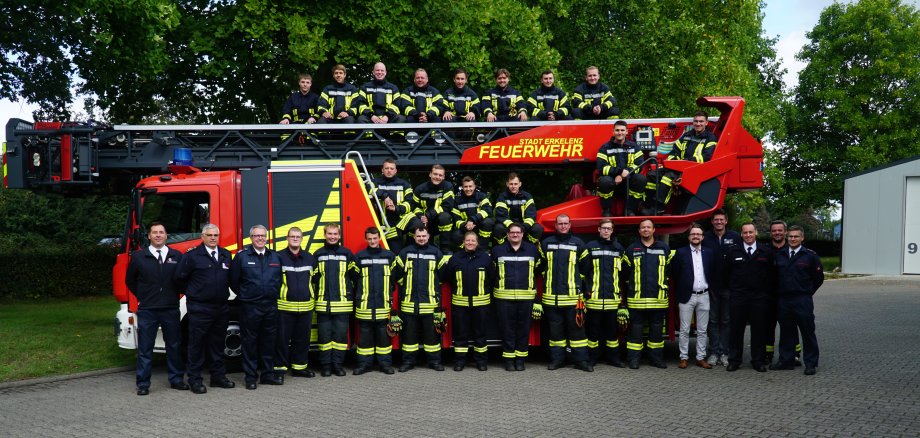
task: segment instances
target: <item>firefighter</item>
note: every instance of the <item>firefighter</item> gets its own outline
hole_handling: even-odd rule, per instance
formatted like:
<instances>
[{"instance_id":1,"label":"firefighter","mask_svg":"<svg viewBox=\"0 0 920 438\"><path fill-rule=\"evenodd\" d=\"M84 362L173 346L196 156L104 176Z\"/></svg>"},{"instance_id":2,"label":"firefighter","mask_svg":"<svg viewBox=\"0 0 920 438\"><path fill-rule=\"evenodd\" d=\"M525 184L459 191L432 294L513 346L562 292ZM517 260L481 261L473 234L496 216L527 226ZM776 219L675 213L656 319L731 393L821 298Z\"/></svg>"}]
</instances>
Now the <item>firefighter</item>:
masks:
<instances>
[{"instance_id":1,"label":"firefighter","mask_svg":"<svg viewBox=\"0 0 920 438\"><path fill-rule=\"evenodd\" d=\"M543 260L539 248L531 242L524 240L524 227L518 223L511 223L507 228L507 241L492 248L492 258L496 274L494 292L496 300L496 311L500 323L502 340L502 356L505 362L505 371L525 371L524 363L528 353L531 318L539 319L542 315L542 305L533 301L536 294L537 274L542 270Z\"/></svg>"},{"instance_id":2,"label":"firefighter","mask_svg":"<svg viewBox=\"0 0 920 438\"><path fill-rule=\"evenodd\" d=\"M730 294L728 285L725 279L725 270L728 263L727 254L732 245L741 244L742 240L740 234L727 228L728 223L727 214L723 209L716 209L711 218L711 229L704 232L704 237L702 245L712 250L715 257L714 275L709 284L710 294L710 315L708 327L708 345L709 352L708 361L709 365L714 366L720 365L727 366L729 359L730 319Z\"/></svg>"},{"instance_id":3,"label":"firefighter","mask_svg":"<svg viewBox=\"0 0 920 438\"><path fill-rule=\"evenodd\" d=\"M421 341L427 357L428 367L437 371L444 371L441 359L441 337L435 326L443 326L445 316L440 304L440 282L438 274L448 260L438 248L429 244L430 232L422 225L414 230L414 243L406 246L397 257L394 273L400 283L400 309L404 326L401 337L403 357L403 362L399 368L399 372L406 372L414 368Z\"/></svg>"},{"instance_id":4,"label":"firefighter","mask_svg":"<svg viewBox=\"0 0 920 438\"><path fill-rule=\"evenodd\" d=\"M527 192L522 190L522 182L517 173L511 172L508 176L506 183L507 190L499 195L496 202L494 211L496 224L493 233L496 243L503 243L511 223L517 223L523 227L528 240L535 244L539 243L544 231L542 225L536 223L536 209L533 196Z\"/></svg>"},{"instance_id":5,"label":"firefighter","mask_svg":"<svg viewBox=\"0 0 920 438\"><path fill-rule=\"evenodd\" d=\"M729 359L726 371L736 371L742 363L745 327L750 323L750 347L752 368L759 372L766 372L768 364L765 359L765 346L767 319L769 312L772 292L775 284L774 252L771 248L756 241L757 232L753 223L747 222L741 226L742 241L729 248L726 257L726 272L729 289L730 324Z\"/></svg>"},{"instance_id":6,"label":"firefighter","mask_svg":"<svg viewBox=\"0 0 920 438\"><path fill-rule=\"evenodd\" d=\"M162 328L163 338L166 349L169 382L171 388L178 390L188 390L190 386L183 381L186 369L180 352L181 332L179 309L179 295L174 276L182 256L180 252L165 245L167 233L164 225L158 222L152 222L148 228L148 238L151 245L132 253L125 276L125 284L137 299L137 338L136 395L143 396L149 394L153 351L158 329Z\"/></svg>"},{"instance_id":7,"label":"firefighter","mask_svg":"<svg viewBox=\"0 0 920 438\"><path fill-rule=\"evenodd\" d=\"M317 94L310 91L312 83L312 75L305 73L300 73L298 81L299 91L292 93L285 103L282 109L283 116L279 124L301 123L312 124L317 122L318 113L319 97Z\"/></svg>"},{"instance_id":8,"label":"firefighter","mask_svg":"<svg viewBox=\"0 0 920 438\"><path fill-rule=\"evenodd\" d=\"M528 121L527 112L526 101L521 93L517 90L509 85L510 77L510 73L507 69L501 68L496 71L495 76L496 86L488 90L483 94L480 105L486 122Z\"/></svg>"},{"instance_id":9,"label":"firefighter","mask_svg":"<svg viewBox=\"0 0 920 438\"><path fill-rule=\"evenodd\" d=\"M235 388L235 383L226 377L226 370L224 362L224 349L228 326L230 292L229 287L229 276L231 261L230 251L218 246L220 231L216 225L210 223L203 226L201 234L202 243L187 252L175 274L181 285L180 289L185 291L188 328L188 382L193 393L202 394L207 391L202 382L201 372L206 362L210 364L210 387Z\"/></svg>"},{"instance_id":10,"label":"firefighter","mask_svg":"<svg viewBox=\"0 0 920 438\"><path fill-rule=\"evenodd\" d=\"M400 94L398 87L386 80L387 70L383 62L376 62L372 71L373 79L359 87L360 92L359 123L371 123L380 124L405 122L405 117L400 114L397 104Z\"/></svg>"},{"instance_id":11,"label":"firefighter","mask_svg":"<svg viewBox=\"0 0 920 438\"><path fill-rule=\"evenodd\" d=\"M360 375L372 370L375 355L381 372L387 374L394 374L391 355L392 351L392 344L387 332L387 325L390 317L392 293L395 288L395 278L392 273L396 256L392 251L381 247L380 229L370 226L365 231L366 248L355 255L356 268L353 273L355 277L355 316L359 324L359 336L357 348L357 366L353 371L353 375Z\"/></svg>"},{"instance_id":12,"label":"firefighter","mask_svg":"<svg viewBox=\"0 0 920 438\"><path fill-rule=\"evenodd\" d=\"M585 245L581 239L571 234L571 219L565 213L555 217L555 233L542 241L542 251L546 260L545 271L545 290L541 300L546 314L549 332L549 348L550 356L549 371L564 367L566 349L570 349L575 369L592 372L594 368L588 362L587 346L588 342L583 324L576 317L583 302L581 297L582 277L579 267L580 260L584 255Z\"/></svg>"},{"instance_id":13,"label":"firefighter","mask_svg":"<svg viewBox=\"0 0 920 438\"><path fill-rule=\"evenodd\" d=\"M685 160L700 163L709 161L712 157L717 141L716 135L707 130L708 114L703 111L699 111L694 114L693 121L693 129L685 133L675 142L672 150L665 160ZM648 204L646 214L650 215L661 214L670 200L674 188L680 185L680 173L661 167L648 173L645 198Z\"/></svg>"},{"instance_id":14,"label":"firefighter","mask_svg":"<svg viewBox=\"0 0 920 438\"><path fill-rule=\"evenodd\" d=\"M495 223L492 205L487 194L478 190L475 182L471 176L465 176L462 181L460 190L455 197L454 207L451 211L453 222L453 241L454 247L462 247L465 234L472 231L481 239L480 246L487 248Z\"/></svg>"},{"instance_id":15,"label":"firefighter","mask_svg":"<svg viewBox=\"0 0 920 438\"><path fill-rule=\"evenodd\" d=\"M403 115L406 116L406 121L410 123L426 123L439 121L442 114L446 106L444 99L439 90L429 84L429 79L426 69L420 68L415 71L412 85L404 89L400 95L397 105Z\"/></svg>"},{"instance_id":16,"label":"firefighter","mask_svg":"<svg viewBox=\"0 0 920 438\"><path fill-rule=\"evenodd\" d=\"M250 228L249 234L252 244L238 252L231 265L230 274L230 286L237 294L237 299L241 304L241 329L243 360L242 362L247 390L256 390L258 381L264 384L282 385L284 379L274 373L273 358L277 341L278 299L283 280L281 257L277 253L266 247L267 237L267 229L261 225L256 225Z\"/></svg>"},{"instance_id":17,"label":"firefighter","mask_svg":"<svg viewBox=\"0 0 920 438\"><path fill-rule=\"evenodd\" d=\"M341 64L337 64L332 68L333 83L325 87L321 94L318 109L320 116L318 123L344 123L349 124L354 123L357 116L360 105L360 93L356 86L346 82L346 68Z\"/></svg>"},{"instance_id":18,"label":"firefighter","mask_svg":"<svg viewBox=\"0 0 920 438\"><path fill-rule=\"evenodd\" d=\"M373 193L382 204L385 211L388 227L385 236L390 247L394 252L398 252L404 245L405 231L408 226L409 221L415 217L410 203L412 199L412 187L407 181L397 176L397 161L388 157L383 162L381 176L373 180Z\"/></svg>"},{"instance_id":19,"label":"firefighter","mask_svg":"<svg viewBox=\"0 0 920 438\"><path fill-rule=\"evenodd\" d=\"M779 370L790 370L794 368L795 347L797 331L801 333L802 351L802 361L805 367L804 375L814 375L818 366L819 352L815 329L815 322L813 296L824 281L823 268L819 256L813 251L803 246L804 234L800 226L794 225L789 227L787 236L789 249L777 254L776 258L779 298L780 347L779 358L775 364L771 364L770 369Z\"/></svg>"},{"instance_id":20,"label":"firefighter","mask_svg":"<svg viewBox=\"0 0 920 438\"><path fill-rule=\"evenodd\" d=\"M663 323L668 306L668 279L671 258L673 254L668 245L654 236L655 227L652 220L644 219L639 224L639 238L626 248L624 273L627 279L627 304L631 325L628 336L627 347L627 357L629 369L638 369L643 347L643 330L648 325L648 339L647 344L651 365L660 368L667 368L663 358Z\"/></svg>"},{"instance_id":21,"label":"firefighter","mask_svg":"<svg viewBox=\"0 0 920 438\"><path fill-rule=\"evenodd\" d=\"M276 375L283 376L290 368L292 376L312 378L316 374L308 368L308 356L311 339L312 319L315 301L312 285L312 277L316 264L314 257L301 247L304 235L299 227L291 227L287 232L287 248L279 252L284 275L278 303L279 318L277 342L274 361Z\"/></svg>"},{"instance_id":22,"label":"firefighter","mask_svg":"<svg viewBox=\"0 0 920 438\"><path fill-rule=\"evenodd\" d=\"M408 221L408 231L424 226L428 230L432 239L437 235L442 252L451 252L451 235L452 223L451 212L454 207L454 185L445 179L445 167L435 163L431 168L428 181L416 187L412 192L412 200L411 204L414 210L415 216Z\"/></svg>"},{"instance_id":23,"label":"firefighter","mask_svg":"<svg viewBox=\"0 0 920 438\"><path fill-rule=\"evenodd\" d=\"M494 271L489 254L479 246L479 239L475 231L466 231L463 240L463 250L453 254L446 265L442 276L450 286L452 294L451 307L452 313L451 318L455 357L454 371L463 371L471 342L478 371L487 371L487 350L485 329L493 287Z\"/></svg>"},{"instance_id":24,"label":"firefighter","mask_svg":"<svg viewBox=\"0 0 920 438\"><path fill-rule=\"evenodd\" d=\"M571 102L574 119L595 120L599 120L612 118L619 115L616 100L613 96L608 86L600 81L599 69L595 66L591 66L586 69L585 81L577 86L573 92Z\"/></svg>"},{"instance_id":25,"label":"firefighter","mask_svg":"<svg viewBox=\"0 0 920 438\"><path fill-rule=\"evenodd\" d=\"M314 252L317 265L313 278L317 297L316 302L319 356L322 376L327 377L334 374L341 377L346 375L343 365L347 348L347 333L350 315L353 309L353 298L352 273L356 268L354 256L351 251L340 243L341 235L341 227L337 224L331 223L324 226L325 245Z\"/></svg>"},{"instance_id":26,"label":"firefighter","mask_svg":"<svg viewBox=\"0 0 920 438\"><path fill-rule=\"evenodd\" d=\"M558 120L567 120L571 118L569 104L567 94L562 90L554 85L554 73L550 70L545 70L541 76L541 86L531 94L527 101L530 117L539 120L553 121Z\"/></svg>"},{"instance_id":27,"label":"firefighter","mask_svg":"<svg viewBox=\"0 0 920 438\"><path fill-rule=\"evenodd\" d=\"M600 147L597 153L596 163L598 175L597 189L603 217L611 217L611 210L614 203L614 196L615 192L626 194L626 198L624 211L627 216L636 214L643 198L647 182L645 176L640 173L643 157L643 153L635 142L627 139L628 127L625 120L617 120L614 125L612 138L606 143Z\"/></svg>"},{"instance_id":28,"label":"firefighter","mask_svg":"<svg viewBox=\"0 0 920 438\"><path fill-rule=\"evenodd\" d=\"M442 120L448 122L452 121L459 122L472 122L477 120L480 114L480 102L478 96L471 88L467 86L468 74L465 69L460 68L454 71L453 78L453 87L445 91L443 95L447 109L442 113Z\"/></svg>"},{"instance_id":29,"label":"firefighter","mask_svg":"<svg viewBox=\"0 0 920 438\"><path fill-rule=\"evenodd\" d=\"M598 224L598 238L585 245L585 256L580 259L581 271L584 275L584 294L586 298L587 322L587 333L590 364L594 365L603 357L607 364L620 368L624 366L620 356L619 331L619 321L629 317L621 293L623 282L620 275L623 267L624 248L613 237L614 225L611 219L601 219Z\"/></svg>"}]
</instances>

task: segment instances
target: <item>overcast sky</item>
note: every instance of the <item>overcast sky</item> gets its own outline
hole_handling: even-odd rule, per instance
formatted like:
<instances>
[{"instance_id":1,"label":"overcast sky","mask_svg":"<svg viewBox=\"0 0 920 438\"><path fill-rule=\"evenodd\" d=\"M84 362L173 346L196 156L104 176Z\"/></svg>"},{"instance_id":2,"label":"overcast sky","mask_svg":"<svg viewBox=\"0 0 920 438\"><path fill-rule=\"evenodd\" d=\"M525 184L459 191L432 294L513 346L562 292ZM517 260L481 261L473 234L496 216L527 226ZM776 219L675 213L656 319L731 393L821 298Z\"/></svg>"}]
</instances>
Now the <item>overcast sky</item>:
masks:
<instances>
[{"instance_id":1,"label":"overcast sky","mask_svg":"<svg viewBox=\"0 0 920 438\"><path fill-rule=\"evenodd\" d=\"M834 2L830 0L766 0L767 5L765 10L764 29L767 36L779 38L776 48L783 65L788 71L784 79L788 90L796 84L798 72L805 66L795 59L795 55L807 41L805 34L816 24L821 11L828 5ZM0 142L5 141L5 124L11 118L19 118L32 121L31 113L35 109L34 105L0 99L0 121L3 127L0 131ZM82 112L82 107L74 107L71 112ZM913 0L908 3L917 4L918 0Z\"/></svg>"}]
</instances>

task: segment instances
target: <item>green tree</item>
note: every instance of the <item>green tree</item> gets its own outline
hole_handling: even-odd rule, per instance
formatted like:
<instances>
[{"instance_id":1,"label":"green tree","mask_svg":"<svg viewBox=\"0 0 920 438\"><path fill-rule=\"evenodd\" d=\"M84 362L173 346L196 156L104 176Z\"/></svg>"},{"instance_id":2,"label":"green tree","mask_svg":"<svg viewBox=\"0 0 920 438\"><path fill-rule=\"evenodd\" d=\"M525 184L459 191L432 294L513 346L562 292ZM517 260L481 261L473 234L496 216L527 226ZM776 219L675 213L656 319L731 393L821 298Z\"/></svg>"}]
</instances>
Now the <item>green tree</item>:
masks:
<instances>
[{"instance_id":1,"label":"green tree","mask_svg":"<svg viewBox=\"0 0 920 438\"><path fill-rule=\"evenodd\" d=\"M854 4L834 4L823 10L818 23L808 35L810 41L797 56L807 64L800 74L799 83L790 102L782 107L785 132L777 141L783 146L778 152L779 168L783 174L778 187L772 192L778 213L789 218L803 209L816 210L833 205L842 199L842 179L849 174L920 153L920 126L916 122L920 116L920 16L917 9L898 0L862 0Z\"/></svg>"}]
</instances>

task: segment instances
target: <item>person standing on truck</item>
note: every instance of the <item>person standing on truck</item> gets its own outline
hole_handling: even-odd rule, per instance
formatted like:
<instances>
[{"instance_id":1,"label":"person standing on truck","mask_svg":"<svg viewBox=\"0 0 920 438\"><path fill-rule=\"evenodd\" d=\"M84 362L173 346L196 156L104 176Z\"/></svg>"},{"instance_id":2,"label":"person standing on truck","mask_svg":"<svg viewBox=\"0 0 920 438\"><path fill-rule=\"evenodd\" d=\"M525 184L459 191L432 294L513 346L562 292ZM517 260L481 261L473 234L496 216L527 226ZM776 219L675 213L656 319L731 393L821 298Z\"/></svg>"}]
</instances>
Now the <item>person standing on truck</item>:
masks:
<instances>
[{"instance_id":1,"label":"person standing on truck","mask_svg":"<svg viewBox=\"0 0 920 438\"><path fill-rule=\"evenodd\" d=\"M572 95L571 103L574 118L584 120L600 120L612 118L619 115L619 111L616 101L607 85L600 82L599 69L595 66L589 66L586 70L585 81L577 86Z\"/></svg>"},{"instance_id":2,"label":"person standing on truck","mask_svg":"<svg viewBox=\"0 0 920 438\"><path fill-rule=\"evenodd\" d=\"M598 149L596 160L596 164L598 175L597 190L603 217L611 217L615 193L626 194L626 198L624 212L626 216L635 215L644 197L644 193L647 182L645 176L640 172L643 159L643 152L635 142L626 138L628 133L628 126L625 120L617 120L614 125L612 138Z\"/></svg>"},{"instance_id":3,"label":"person standing on truck","mask_svg":"<svg viewBox=\"0 0 920 438\"><path fill-rule=\"evenodd\" d=\"M451 212L455 205L454 187L452 183L445 180L445 167L435 163L431 168L429 175L430 180L416 187L412 193L412 204L416 216L408 221L408 229L412 230L424 225L429 231L429 235L432 239L437 235L442 252L452 252L451 243L451 235L452 223Z\"/></svg>"},{"instance_id":4,"label":"person standing on truck","mask_svg":"<svg viewBox=\"0 0 920 438\"><path fill-rule=\"evenodd\" d=\"M654 236L655 226L653 220L645 219L639 223L639 238L626 248L624 273L627 279L627 303L631 325L628 336L627 347L628 365L630 369L638 369L643 347L644 328L648 325L648 338L647 345L651 365L658 368L667 368L663 358L663 323L668 307L668 280L670 272L670 264L673 254L668 245Z\"/></svg>"},{"instance_id":5,"label":"person standing on truck","mask_svg":"<svg viewBox=\"0 0 920 438\"><path fill-rule=\"evenodd\" d=\"M385 236L391 250L397 253L404 245L405 234L411 220L415 217L411 206L412 196L412 187L409 182L397 176L397 161L389 157L383 160L381 175L373 180L374 190L375 195L382 204L385 211L386 220L389 228L386 232Z\"/></svg>"},{"instance_id":6,"label":"person standing on truck","mask_svg":"<svg viewBox=\"0 0 920 438\"><path fill-rule=\"evenodd\" d=\"M210 387L235 388L235 383L226 377L224 358L225 339L227 335L229 311L229 276L231 261L230 251L218 246L220 231L216 225L210 223L203 226L201 234L202 243L188 251L184 256L175 274L185 292L188 326L188 378L193 394L204 394L207 390L203 384L201 375L205 362L210 364Z\"/></svg>"},{"instance_id":7,"label":"person standing on truck","mask_svg":"<svg viewBox=\"0 0 920 438\"><path fill-rule=\"evenodd\" d=\"M333 67L332 72L334 82L324 88L321 94L318 109L320 116L318 123L343 123L350 124L354 123L358 113L358 107L355 103L360 102L359 95L359 90L354 85L345 82L346 76L346 69L342 64L338 64Z\"/></svg>"},{"instance_id":8,"label":"person standing on truck","mask_svg":"<svg viewBox=\"0 0 920 438\"><path fill-rule=\"evenodd\" d=\"M543 313L542 304L534 302L536 294L537 276L542 270L543 259L539 247L524 239L525 228L520 223L511 223L507 228L507 241L492 248L492 260L496 274L494 293L497 314L501 330L502 342L502 356L505 362L505 371L525 371L524 363L529 351L529 336L532 319L540 319Z\"/></svg>"},{"instance_id":9,"label":"person standing on truck","mask_svg":"<svg viewBox=\"0 0 920 438\"><path fill-rule=\"evenodd\" d=\"M693 129L684 133L674 144L675 145L665 160L685 160L700 163L708 162L712 158L717 142L716 135L707 130L708 120L708 114L703 111L697 111L694 115L692 124ZM652 204L648 208L648 215L661 214L670 200L674 188L680 185L681 180L679 172L660 167L652 171L648 172L645 198L647 203Z\"/></svg>"},{"instance_id":10,"label":"person standing on truck","mask_svg":"<svg viewBox=\"0 0 920 438\"><path fill-rule=\"evenodd\" d=\"M741 236L735 231L727 229L728 222L727 213L722 209L716 209L711 218L711 229L705 232L702 245L710 248L715 256L715 272L709 284L710 294L710 315L708 327L708 346L709 352L708 363L713 366L720 365L727 366L729 361L730 323L730 294L726 277L727 255L729 248L742 242Z\"/></svg>"},{"instance_id":11,"label":"person standing on truck","mask_svg":"<svg viewBox=\"0 0 920 438\"><path fill-rule=\"evenodd\" d=\"M317 123L319 98L317 94L310 91L312 83L312 75L305 73L300 73L298 83L299 91L292 93L285 103L282 109L283 115L280 124L302 123L309 124Z\"/></svg>"},{"instance_id":12,"label":"person standing on truck","mask_svg":"<svg viewBox=\"0 0 920 438\"><path fill-rule=\"evenodd\" d=\"M528 117L527 114L526 101L521 93L517 90L509 85L510 77L510 73L507 69L501 68L496 71L495 76L496 86L488 90L483 94L480 105L486 122L492 122L527 121Z\"/></svg>"},{"instance_id":13,"label":"person standing on truck","mask_svg":"<svg viewBox=\"0 0 920 438\"><path fill-rule=\"evenodd\" d=\"M400 123L405 121L405 117L401 115L396 103L400 95L398 87L386 80L387 72L385 64L377 61L374 65L372 72L373 79L359 87L360 93L360 105L358 122L379 124L394 123Z\"/></svg>"},{"instance_id":14,"label":"person standing on truck","mask_svg":"<svg viewBox=\"0 0 920 438\"><path fill-rule=\"evenodd\" d=\"M350 316L353 311L354 288L353 283L353 273L356 269L354 254L341 244L341 227L337 224L331 223L324 226L325 245L313 253L317 263L313 279L317 296L316 303L319 356L322 377L327 377L333 374L340 377L346 375L343 365L348 344L347 333Z\"/></svg>"},{"instance_id":15,"label":"person standing on truck","mask_svg":"<svg viewBox=\"0 0 920 438\"><path fill-rule=\"evenodd\" d=\"M774 251L766 245L756 242L757 231L753 223L747 222L741 226L742 242L729 247L725 261L726 274L730 293L729 305L730 309L730 331L728 371L736 371L742 362L744 345L744 334L746 327L750 322L750 348L752 368L759 372L766 372L768 364L765 360L765 334L771 299L770 297L775 285L775 274Z\"/></svg>"},{"instance_id":16,"label":"person standing on truck","mask_svg":"<svg viewBox=\"0 0 920 438\"><path fill-rule=\"evenodd\" d=\"M442 116L443 121L452 122L472 122L477 120L481 112L479 97L471 88L467 86L468 74L465 69L459 68L454 71L453 80L453 87L442 93L447 107Z\"/></svg>"},{"instance_id":17,"label":"person standing on truck","mask_svg":"<svg viewBox=\"0 0 920 438\"><path fill-rule=\"evenodd\" d=\"M167 357L168 379L173 390L188 390L190 386L183 381L186 369L180 352L181 334L179 307L179 294L173 277L182 256L180 252L165 245L167 233L164 225L159 222L152 222L148 228L149 246L132 253L126 272L125 283L128 289L137 299L137 341L136 392L140 397L149 394L153 350L157 335L158 328L162 328Z\"/></svg>"},{"instance_id":18,"label":"person standing on truck","mask_svg":"<svg viewBox=\"0 0 920 438\"><path fill-rule=\"evenodd\" d=\"M298 227L291 227L287 233L287 248L278 253L282 261L283 281L278 300L279 321L278 328L278 340L275 351L274 368L276 375L283 376L289 368L293 376L311 378L316 374L308 368L308 356L311 339L312 319L315 301L311 280L316 264L314 257L301 247L303 240L303 231Z\"/></svg>"},{"instance_id":19,"label":"person standing on truck","mask_svg":"<svg viewBox=\"0 0 920 438\"><path fill-rule=\"evenodd\" d=\"M394 273L400 284L400 309L404 326L401 336L403 362L399 368L399 372L407 372L415 367L417 355L421 342L427 357L428 367L437 371L444 371L441 359L441 336L439 328L443 328L446 322L445 315L441 306L441 293L439 273L448 260L439 249L429 244L429 233L426 227L420 226L413 231L414 242L403 249L397 258Z\"/></svg>"},{"instance_id":20,"label":"person standing on truck","mask_svg":"<svg viewBox=\"0 0 920 438\"><path fill-rule=\"evenodd\" d=\"M803 246L804 232L800 226L794 225L789 227L787 236L789 249L776 254L776 258L779 298L780 348L778 361L769 368L775 370L790 370L794 368L796 332L801 332L801 341L803 345L802 358L805 368L804 375L814 375L818 366L819 352L815 329L815 322L813 296L823 283L824 277L822 264L818 255L813 251Z\"/></svg>"},{"instance_id":21,"label":"person standing on truck","mask_svg":"<svg viewBox=\"0 0 920 438\"><path fill-rule=\"evenodd\" d=\"M360 375L372 370L375 355L382 372L386 374L394 374L392 363L392 342L386 330L390 319L392 294L395 289L395 278L393 271L396 255L391 251L381 247L380 230L375 227L369 227L365 232L366 248L355 255L356 270L352 274L356 276L355 282L355 315L359 325L359 333L357 345L357 366L353 371L353 375Z\"/></svg>"},{"instance_id":22,"label":"person standing on truck","mask_svg":"<svg viewBox=\"0 0 920 438\"><path fill-rule=\"evenodd\" d=\"M486 372L488 359L485 330L494 279L494 271L489 254L479 246L479 239L475 231L466 231L463 240L463 250L453 254L447 263L442 276L451 288L451 318L455 357L454 371L462 371L466 364L470 343L473 348L473 356L478 370Z\"/></svg>"},{"instance_id":23,"label":"person standing on truck","mask_svg":"<svg viewBox=\"0 0 920 438\"><path fill-rule=\"evenodd\" d=\"M454 223L452 240L454 248L463 247L465 233L472 232L477 234L481 240L479 245L487 249L495 223L492 205L487 194L478 190L474 179L469 176L465 176L462 181L460 189L455 198L454 207L451 211Z\"/></svg>"},{"instance_id":24,"label":"person standing on truck","mask_svg":"<svg viewBox=\"0 0 920 438\"><path fill-rule=\"evenodd\" d=\"M408 123L421 123L438 122L446 104L439 90L429 84L429 79L426 69L420 68L415 71L413 79L413 84L403 90L400 96L397 104Z\"/></svg>"},{"instance_id":25,"label":"person standing on truck","mask_svg":"<svg viewBox=\"0 0 920 438\"><path fill-rule=\"evenodd\" d=\"M554 85L554 73L550 70L545 70L541 76L541 86L531 94L527 101L530 117L539 120L551 121L571 119L569 103L566 92Z\"/></svg>"},{"instance_id":26,"label":"person standing on truck","mask_svg":"<svg viewBox=\"0 0 920 438\"><path fill-rule=\"evenodd\" d=\"M544 231L542 225L536 223L536 209L533 196L527 192L522 190L522 181L516 172L510 172L506 182L507 190L498 196L494 210L496 223L493 233L496 243L503 243L511 223L517 223L523 227L528 240L535 244L539 244Z\"/></svg>"},{"instance_id":27,"label":"person standing on truck","mask_svg":"<svg viewBox=\"0 0 920 438\"><path fill-rule=\"evenodd\" d=\"M277 338L278 304L280 290L283 282L282 261L277 253L266 247L268 230L262 224L250 227L249 234L252 244L238 252L231 265L230 274L230 286L237 294L237 299L241 304L241 330L243 359L242 363L247 390L257 390L257 382L264 384L279 385L283 384L283 377L275 374L273 360Z\"/></svg>"},{"instance_id":28,"label":"person standing on truck","mask_svg":"<svg viewBox=\"0 0 920 438\"><path fill-rule=\"evenodd\" d=\"M585 306L587 311L586 326L590 363L593 367L603 357L607 364L620 368L624 367L621 357L619 339L620 325L625 329L628 312L622 299L623 281L622 276L624 248L613 236L614 226L613 221L605 218L598 222L598 238L585 245L585 256L580 259L580 268L584 276L584 292L586 299Z\"/></svg>"}]
</instances>

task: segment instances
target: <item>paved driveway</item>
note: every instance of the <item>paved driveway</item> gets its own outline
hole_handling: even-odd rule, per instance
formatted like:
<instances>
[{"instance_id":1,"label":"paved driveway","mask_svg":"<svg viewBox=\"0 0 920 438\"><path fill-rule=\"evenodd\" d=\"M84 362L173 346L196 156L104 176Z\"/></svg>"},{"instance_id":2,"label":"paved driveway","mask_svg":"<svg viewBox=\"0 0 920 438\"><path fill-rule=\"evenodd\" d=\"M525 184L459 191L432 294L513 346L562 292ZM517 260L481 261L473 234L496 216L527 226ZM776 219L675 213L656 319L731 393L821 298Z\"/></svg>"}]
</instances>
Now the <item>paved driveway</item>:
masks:
<instances>
[{"instance_id":1,"label":"paved driveway","mask_svg":"<svg viewBox=\"0 0 920 438\"><path fill-rule=\"evenodd\" d=\"M570 369L547 372L544 360L536 359L525 372L506 373L496 359L488 371L436 372L424 368L390 376L376 372L360 376L303 379L291 378L281 387L260 386L257 391L211 389L203 396L168 389L164 369L156 369L150 396L136 397L132 371L0 389L0 436L317 436L731 436L920 436L920 283L920 279L862 278L828 281L816 297L818 336L823 353L817 376L803 376L802 370L756 373L746 364L738 372L728 373L721 367L708 371L699 368L677 369L675 345L666 344L667 370L645 366L636 371L599 365L592 374ZM239 385L241 374L230 375Z\"/></svg>"}]
</instances>

